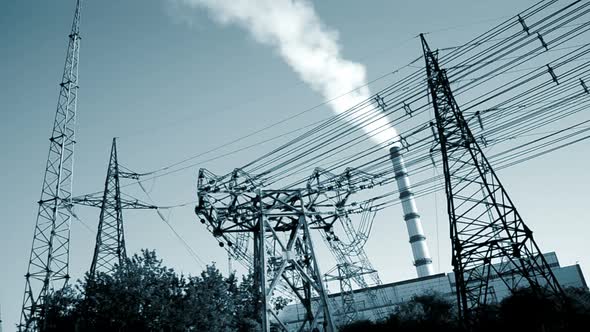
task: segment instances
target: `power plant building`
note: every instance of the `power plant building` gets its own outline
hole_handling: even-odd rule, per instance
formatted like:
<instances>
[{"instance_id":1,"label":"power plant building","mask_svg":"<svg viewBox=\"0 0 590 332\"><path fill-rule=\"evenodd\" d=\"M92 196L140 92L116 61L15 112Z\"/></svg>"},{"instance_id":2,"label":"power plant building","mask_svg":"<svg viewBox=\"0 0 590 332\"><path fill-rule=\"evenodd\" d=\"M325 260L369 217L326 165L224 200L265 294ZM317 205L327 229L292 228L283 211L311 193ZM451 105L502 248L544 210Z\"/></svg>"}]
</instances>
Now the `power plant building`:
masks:
<instances>
[{"instance_id":1,"label":"power plant building","mask_svg":"<svg viewBox=\"0 0 590 332\"><path fill-rule=\"evenodd\" d=\"M375 286L365 289L354 290L354 297L358 320L378 320L378 310L392 312L396 306L409 300L414 296L431 292L435 292L447 297L452 301L456 301L455 288L455 278L453 272L447 274L443 273L397 282ZM579 264L561 267L555 252L545 253L544 256L560 284L564 288L572 287L589 289ZM303 319L305 311L299 303L286 306L279 315L287 324L287 328L294 331ZM342 300L340 293L329 294L332 315L337 325L343 321ZM489 281L493 291L492 298L499 302L511 293L503 282L497 277ZM375 290L386 302L376 307L372 305L368 295L368 290Z\"/></svg>"}]
</instances>

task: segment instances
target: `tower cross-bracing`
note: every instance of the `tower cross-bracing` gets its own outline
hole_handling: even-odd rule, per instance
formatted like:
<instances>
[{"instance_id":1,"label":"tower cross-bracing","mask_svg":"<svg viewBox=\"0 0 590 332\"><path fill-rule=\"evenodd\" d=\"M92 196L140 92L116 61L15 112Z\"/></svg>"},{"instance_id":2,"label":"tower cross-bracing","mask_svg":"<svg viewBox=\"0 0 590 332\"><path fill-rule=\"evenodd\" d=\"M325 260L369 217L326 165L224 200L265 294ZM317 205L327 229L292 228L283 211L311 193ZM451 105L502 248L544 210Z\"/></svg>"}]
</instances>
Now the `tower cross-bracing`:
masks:
<instances>
[{"instance_id":1,"label":"tower cross-bracing","mask_svg":"<svg viewBox=\"0 0 590 332\"><path fill-rule=\"evenodd\" d=\"M213 235L224 239L228 246L237 245L232 241L234 233L249 233L253 240L253 271L258 299L257 304L263 331L270 331L272 326L284 330L289 330L276 311L284 300L297 300L303 305L305 312L303 321L300 327L309 329L320 328L324 331L335 331L332 316L312 240L310 230L317 223L313 217L320 212L313 212L313 202L308 201L304 192L298 189L270 190L263 189L250 175L238 169L224 177L218 177L202 169L199 173L198 184L198 204L196 208L197 213L212 231Z\"/></svg>"},{"instance_id":2,"label":"tower cross-bracing","mask_svg":"<svg viewBox=\"0 0 590 332\"><path fill-rule=\"evenodd\" d=\"M68 45L64 69L60 86L56 112L51 135L49 150L42 187L29 262L27 272L25 276L25 288L19 326L20 331L34 331L38 329L38 321L44 310L46 297L51 294L54 288L61 288L67 283L70 277L69 273L70 227L71 214L69 208L72 192L72 182L74 158L75 133L78 89L78 72L80 41L80 30L81 0L77 0Z\"/></svg>"},{"instance_id":3,"label":"tower cross-bracing","mask_svg":"<svg viewBox=\"0 0 590 332\"><path fill-rule=\"evenodd\" d=\"M526 225L483 152L465 120L453 95L445 70L438 66L437 52L431 51L423 35L421 35L424 56L426 63L427 79L430 96L434 110L439 144L442 155L452 249L452 262L457 293L457 298L460 318L468 324L477 317L477 309L490 302L495 295L491 286L491 280L498 278L511 290L524 287L530 287L537 290L545 289L556 295L561 295L562 289L534 240L532 231Z\"/></svg>"},{"instance_id":4,"label":"tower cross-bracing","mask_svg":"<svg viewBox=\"0 0 590 332\"><path fill-rule=\"evenodd\" d=\"M153 205L142 202L136 199L129 199L122 197L120 179L128 179L139 180L140 174L132 172L121 171L118 159L117 150L116 138L113 137L104 188L103 192L75 197L71 199L71 204L95 207L100 208L100 212L97 230L95 247L89 273L92 277L98 272L110 273L114 271L116 264L123 264L126 258L126 251L124 231L123 214L123 209L158 209L158 207Z\"/></svg>"}]
</instances>

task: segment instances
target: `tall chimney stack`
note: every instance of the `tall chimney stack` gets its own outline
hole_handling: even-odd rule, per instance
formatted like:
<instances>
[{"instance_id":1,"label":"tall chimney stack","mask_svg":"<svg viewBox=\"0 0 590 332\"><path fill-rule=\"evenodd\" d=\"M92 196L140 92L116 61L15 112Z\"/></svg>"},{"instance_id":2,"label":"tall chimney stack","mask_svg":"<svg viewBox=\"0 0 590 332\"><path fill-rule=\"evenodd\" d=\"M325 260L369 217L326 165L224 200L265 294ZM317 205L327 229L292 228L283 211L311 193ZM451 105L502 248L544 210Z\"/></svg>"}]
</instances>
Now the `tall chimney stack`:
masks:
<instances>
[{"instance_id":1,"label":"tall chimney stack","mask_svg":"<svg viewBox=\"0 0 590 332\"><path fill-rule=\"evenodd\" d=\"M395 177L400 195L400 199L402 203L402 207L409 236L409 241L411 245L414 261L414 265L416 268L418 277L423 277L431 275L434 273L431 259L421 222L416 205L410 182L402 155L400 146L396 145L390 148L390 156L393 164Z\"/></svg>"}]
</instances>

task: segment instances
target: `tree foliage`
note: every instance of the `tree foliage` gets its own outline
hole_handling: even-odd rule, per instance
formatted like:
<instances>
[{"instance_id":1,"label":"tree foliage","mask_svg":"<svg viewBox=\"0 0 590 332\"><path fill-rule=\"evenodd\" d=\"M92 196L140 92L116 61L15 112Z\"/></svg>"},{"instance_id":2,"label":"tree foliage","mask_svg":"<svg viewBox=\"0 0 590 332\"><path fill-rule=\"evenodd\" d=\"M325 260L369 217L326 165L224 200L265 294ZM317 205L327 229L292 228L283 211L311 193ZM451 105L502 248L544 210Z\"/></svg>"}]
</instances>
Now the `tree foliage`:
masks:
<instances>
[{"instance_id":1,"label":"tree foliage","mask_svg":"<svg viewBox=\"0 0 590 332\"><path fill-rule=\"evenodd\" d=\"M343 332L378 331L416 332L420 331L472 331L489 332L504 331L559 332L580 330L580 327L590 327L590 293L585 289L570 288L565 290L565 299L553 297L540 291L533 291L529 289L518 290L498 303L481 307L475 315L475 320L469 329L462 325L458 320L456 312L456 304L448 298L436 293L429 293L415 296L409 301L398 305L386 321L379 322L361 321L343 327L339 330Z\"/></svg>"},{"instance_id":2,"label":"tree foliage","mask_svg":"<svg viewBox=\"0 0 590 332\"><path fill-rule=\"evenodd\" d=\"M394 311L386 323L397 330L404 331L455 331L458 327L454 305L453 303L439 293L432 292L413 296L408 302L400 304Z\"/></svg>"},{"instance_id":3,"label":"tree foliage","mask_svg":"<svg viewBox=\"0 0 590 332\"><path fill-rule=\"evenodd\" d=\"M238 331L257 331L259 326L254 309L253 281L251 276L245 276L240 284L234 275L225 278L214 265L208 267L198 276L185 276L176 274L172 269L165 267L153 251L143 250L140 255L134 255L121 266L117 266L113 274L99 273L93 277L87 275L75 288L69 287L52 295L48 301L48 307L41 320L42 331L50 332L85 331L153 331L162 332L185 331L210 331L215 332Z\"/></svg>"}]
</instances>

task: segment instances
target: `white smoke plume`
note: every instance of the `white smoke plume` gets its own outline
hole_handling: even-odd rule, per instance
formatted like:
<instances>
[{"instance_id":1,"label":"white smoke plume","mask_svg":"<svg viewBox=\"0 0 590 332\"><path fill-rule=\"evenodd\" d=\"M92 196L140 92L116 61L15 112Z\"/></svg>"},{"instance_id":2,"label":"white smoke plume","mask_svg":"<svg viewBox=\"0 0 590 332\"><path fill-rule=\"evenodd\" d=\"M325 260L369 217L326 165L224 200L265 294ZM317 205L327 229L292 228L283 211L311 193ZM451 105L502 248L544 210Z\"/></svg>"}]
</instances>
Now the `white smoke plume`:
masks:
<instances>
[{"instance_id":1,"label":"white smoke plume","mask_svg":"<svg viewBox=\"0 0 590 332\"><path fill-rule=\"evenodd\" d=\"M223 24L234 24L246 30L259 42L273 47L284 60L300 77L303 81L327 100L335 113L340 114L371 96L370 91L366 86L366 71L364 65L343 59L340 53L337 31L330 29L323 24L309 1L305 0L173 0L192 7L205 7L215 20ZM363 130L378 144L387 145L397 141L397 134L386 118L372 107L367 107L360 113L355 113L353 117L377 119L365 125L350 119L353 124L362 126ZM340 96L350 91L347 95Z\"/></svg>"}]
</instances>

